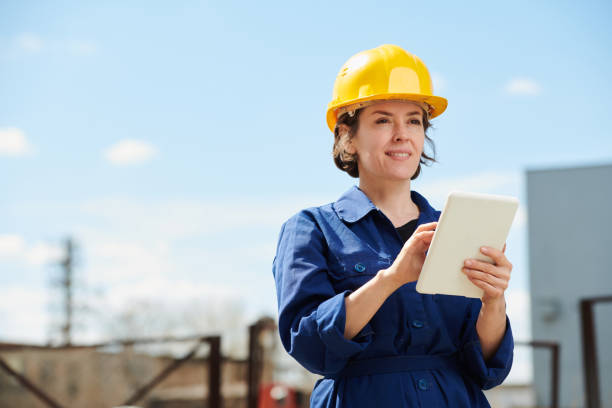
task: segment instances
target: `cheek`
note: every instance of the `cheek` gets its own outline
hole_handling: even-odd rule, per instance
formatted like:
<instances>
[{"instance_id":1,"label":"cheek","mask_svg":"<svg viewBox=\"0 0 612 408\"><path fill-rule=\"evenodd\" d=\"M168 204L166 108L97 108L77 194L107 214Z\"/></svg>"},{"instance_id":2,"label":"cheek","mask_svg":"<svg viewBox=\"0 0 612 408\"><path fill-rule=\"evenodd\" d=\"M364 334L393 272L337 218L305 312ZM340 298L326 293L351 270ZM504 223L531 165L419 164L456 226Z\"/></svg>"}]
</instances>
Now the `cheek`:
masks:
<instances>
[{"instance_id":1,"label":"cheek","mask_svg":"<svg viewBox=\"0 0 612 408\"><path fill-rule=\"evenodd\" d=\"M381 161L385 151L385 143L378 143L374 142L368 144L362 151L361 156L366 160L371 161L375 160L377 161Z\"/></svg>"},{"instance_id":2,"label":"cheek","mask_svg":"<svg viewBox=\"0 0 612 408\"><path fill-rule=\"evenodd\" d=\"M358 140L354 140L354 145L359 154L359 156L364 158L374 156L379 154L382 152L384 153L385 144L384 142L385 140L383 136L374 134L368 134L367 137L362 136Z\"/></svg>"},{"instance_id":3,"label":"cheek","mask_svg":"<svg viewBox=\"0 0 612 408\"><path fill-rule=\"evenodd\" d=\"M415 145L421 149L422 150L424 145L425 139L424 133L422 132L415 136Z\"/></svg>"}]
</instances>

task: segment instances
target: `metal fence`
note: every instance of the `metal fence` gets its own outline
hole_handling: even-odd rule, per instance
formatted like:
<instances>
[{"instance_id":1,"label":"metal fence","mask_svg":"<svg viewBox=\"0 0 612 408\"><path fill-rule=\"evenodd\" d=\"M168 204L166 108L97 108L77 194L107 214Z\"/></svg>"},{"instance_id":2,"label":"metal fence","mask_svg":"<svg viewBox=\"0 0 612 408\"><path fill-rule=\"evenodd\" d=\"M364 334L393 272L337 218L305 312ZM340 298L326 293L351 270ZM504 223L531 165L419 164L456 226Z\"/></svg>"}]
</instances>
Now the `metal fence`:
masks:
<instances>
[{"instance_id":1,"label":"metal fence","mask_svg":"<svg viewBox=\"0 0 612 408\"><path fill-rule=\"evenodd\" d=\"M220 349L221 337L217 336L166 337L108 341L110 342L81 346L73 346L75 345L56 347L33 346L14 344L0 344L0 350L6 351L32 348L59 351L105 348L115 346L131 346L145 344L196 341L196 345L187 353L181 357L174 360L146 383L140 387L128 398L124 402L118 401L116 405L132 405L142 400L151 390L188 360L192 359L200 349L203 344L209 344L209 356L207 360L208 384L208 402L205 406L212 408L221 407L220 381L221 377L221 353ZM36 385L29 379L12 368L0 357L0 368L47 406L51 408L62 408L66 407L47 394L42 388Z\"/></svg>"}]
</instances>

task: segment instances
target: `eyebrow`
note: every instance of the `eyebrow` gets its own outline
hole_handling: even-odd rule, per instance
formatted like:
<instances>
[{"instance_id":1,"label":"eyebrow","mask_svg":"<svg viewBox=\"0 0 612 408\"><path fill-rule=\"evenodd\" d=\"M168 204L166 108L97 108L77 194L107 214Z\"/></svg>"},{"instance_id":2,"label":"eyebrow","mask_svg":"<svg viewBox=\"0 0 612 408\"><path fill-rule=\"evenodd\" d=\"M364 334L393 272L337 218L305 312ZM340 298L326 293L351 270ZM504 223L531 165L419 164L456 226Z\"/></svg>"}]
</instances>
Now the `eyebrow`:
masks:
<instances>
[{"instance_id":1,"label":"eyebrow","mask_svg":"<svg viewBox=\"0 0 612 408\"><path fill-rule=\"evenodd\" d=\"M381 114L387 116L392 116L392 114L388 112L379 110L377 111L372 112L372 116L374 114ZM418 111L414 111L406 114L406 116L420 115L422 113Z\"/></svg>"}]
</instances>

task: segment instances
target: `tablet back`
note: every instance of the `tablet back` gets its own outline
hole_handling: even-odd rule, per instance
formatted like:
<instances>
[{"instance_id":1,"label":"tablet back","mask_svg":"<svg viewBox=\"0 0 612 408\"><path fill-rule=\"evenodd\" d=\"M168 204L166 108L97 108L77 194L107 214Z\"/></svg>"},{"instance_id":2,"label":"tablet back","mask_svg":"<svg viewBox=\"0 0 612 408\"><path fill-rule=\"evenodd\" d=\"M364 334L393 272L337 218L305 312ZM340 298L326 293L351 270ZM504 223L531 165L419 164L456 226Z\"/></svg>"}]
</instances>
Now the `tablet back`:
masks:
<instances>
[{"instance_id":1,"label":"tablet back","mask_svg":"<svg viewBox=\"0 0 612 408\"><path fill-rule=\"evenodd\" d=\"M518 200L513 197L477 193L457 192L451 192L448 197L443 211L441 215L416 286L416 290L421 293L459 295L477 298L482 298L483 290L474 285L461 270L466 258L473 258L493 263L492 259L479 252L481 246L489 246L501 250L506 240L518 206Z\"/></svg>"}]
</instances>

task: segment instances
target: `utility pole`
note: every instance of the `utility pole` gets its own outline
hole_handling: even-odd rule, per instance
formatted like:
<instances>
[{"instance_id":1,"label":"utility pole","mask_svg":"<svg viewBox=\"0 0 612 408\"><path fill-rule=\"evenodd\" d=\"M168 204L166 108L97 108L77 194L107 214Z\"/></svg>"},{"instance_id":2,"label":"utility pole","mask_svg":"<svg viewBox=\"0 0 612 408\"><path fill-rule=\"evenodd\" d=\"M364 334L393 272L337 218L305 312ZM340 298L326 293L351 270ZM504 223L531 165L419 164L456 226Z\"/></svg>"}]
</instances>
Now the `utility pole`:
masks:
<instances>
[{"instance_id":1,"label":"utility pole","mask_svg":"<svg viewBox=\"0 0 612 408\"><path fill-rule=\"evenodd\" d=\"M73 277L73 253L74 249L72 239L68 238L65 242L65 257L60 262L64 275L60 282L64 293L64 303L65 321L62 327L63 343L66 347L71 345L71 335L73 312L73 295L72 291Z\"/></svg>"}]
</instances>

